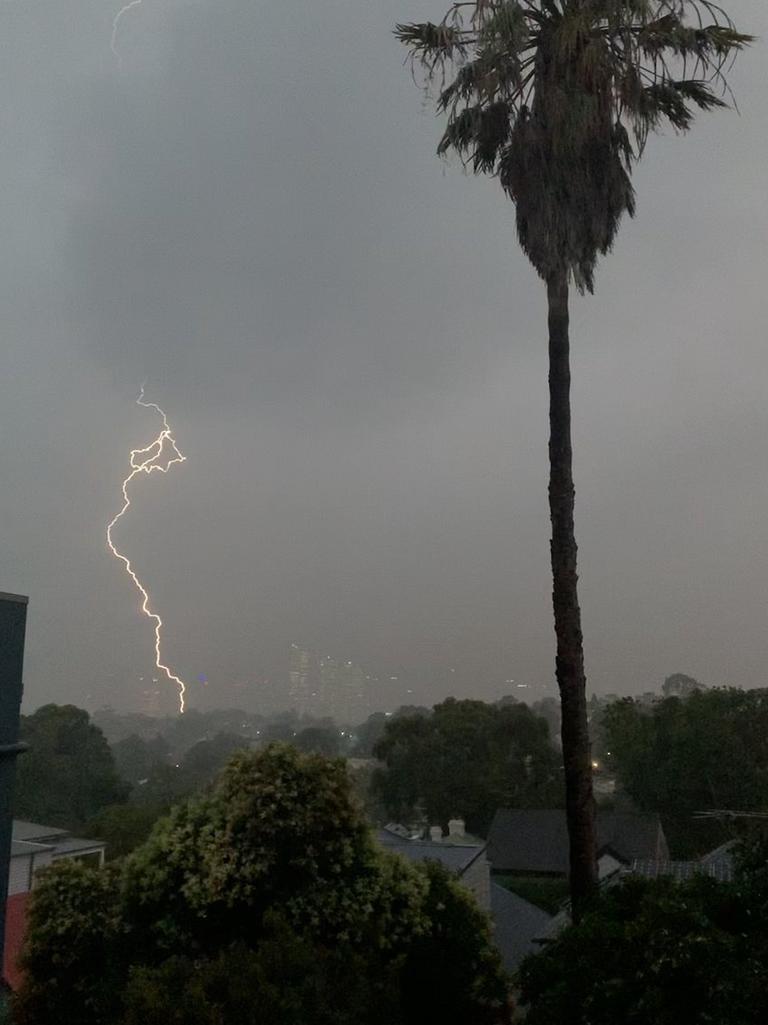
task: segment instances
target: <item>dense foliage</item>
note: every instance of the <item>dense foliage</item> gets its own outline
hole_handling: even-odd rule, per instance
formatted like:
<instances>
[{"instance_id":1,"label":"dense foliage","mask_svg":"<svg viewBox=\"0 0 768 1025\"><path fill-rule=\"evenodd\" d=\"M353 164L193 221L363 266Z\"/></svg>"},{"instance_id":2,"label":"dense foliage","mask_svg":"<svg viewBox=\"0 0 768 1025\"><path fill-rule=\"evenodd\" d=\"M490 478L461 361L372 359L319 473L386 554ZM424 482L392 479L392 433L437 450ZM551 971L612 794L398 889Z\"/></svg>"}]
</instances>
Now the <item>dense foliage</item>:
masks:
<instances>
[{"instance_id":1,"label":"dense foliage","mask_svg":"<svg viewBox=\"0 0 768 1025\"><path fill-rule=\"evenodd\" d=\"M470 831L484 835L498 807L560 807L562 802L562 778L559 755L550 741L548 724L523 704L487 704L480 701L449 699L435 706L431 715L401 716L388 722L383 736L376 745L375 754L385 765L373 778L373 789L391 816L406 822L423 813L430 822L446 826L449 819L458 816L464 818Z\"/></svg>"},{"instance_id":2,"label":"dense foliage","mask_svg":"<svg viewBox=\"0 0 768 1025\"><path fill-rule=\"evenodd\" d=\"M15 1007L17 1025L112 1025L158 1021L220 1024L256 1020L246 1005L269 1008L271 1015L257 1020L282 1025L303 1022L410 1025L428 1017L436 999L432 987L440 974L442 1021L488 1023L505 1020L506 987L487 919L463 890L439 868L420 869L376 847L353 799L344 763L301 753L287 745L274 745L257 754L237 753L212 789L177 807L157 825L147 842L106 874L74 864L46 871L34 893L25 965L28 975ZM284 991L291 978L303 978L291 996Z\"/></svg>"},{"instance_id":3,"label":"dense foliage","mask_svg":"<svg viewBox=\"0 0 768 1025\"><path fill-rule=\"evenodd\" d=\"M295 933L284 920L274 918L256 950L238 942L209 957L174 956L157 967L134 968L125 989L123 1025L276 1025L359 1025L361 1017L372 1025L392 1025L399 1021L396 978L393 969L383 964L375 976L369 959L348 947L318 951L316 946Z\"/></svg>"},{"instance_id":4,"label":"dense foliage","mask_svg":"<svg viewBox=\"0 0 768 1025\"><path fill-rule=\"evenodd\" d=\"M333 756L340 754L341 740L340 732L336 727L310 726L298 732L293 739L294 744L300 751Z\"/></svg>"},{"instance_id":5,"label":"dense foliage","mask_svg":"<svg viewBox=\"0 0 768 1025\"><path fill-rule=\"evenodd\" d=\"M728 837L716 820L696 819L695 814L709 810L761 811L768 808L768 690L715 689L706 691L693 689L685 699L670 697L648 706L627 698L605 709L601 722L602 758L615 773L621 786L641 809L660 813L674 855L681 856L700 854Z\"/></svg>"},{"instance_id":6,"label":"dense foliage","mask_svg":"<svg viewBox=\"0 0 768 1025\"><path fill-rule=\"evenodd\" d=\"M568 927L541 955L527 959L520 971L523 1000L529 1006L526 1025L760 1025L768 1019L768 911L765 865L768 861L768 849L763 841L751 846L753 866L746 863L735 884L727 885L702 877L681 886L668 880L653 882L632 880L609 890L577 926Z\"/></svg>"},{"instance_id":7,"label":"dense foliage","mask_svg":"<svg viewBox=\"0 0 768 1025\"><path fill-rule=\"evenodd\" d=\"M112 754L100 729L91 723L88 713L71 705L59 706L51 704L41 707L31 716L21 716L20 738L30 747L18 760L14 796L14 816L72 830L78 830L101 809L125 798L128 788L118 775Z\"/></svg>"},{"instance_id":8,"label":"dense foliage","mask_svg":"<svg viewBox=\"0 0 768 1025\"><path fill-rule=\"evenodd\" d=\"M146 739L133 732L110 745L118 772L129 783L134 786L148 779L158 768L167 764L170 759L169 745L161 735Z\"/></svg>"},{"instance_id":9,"label":"dense foliage","mask_svg":"<svg viewBox=\"0 0 768 1025\"><path fill-rule=\"evenodd\" d=\"M147 839L157 821L167 810L167 806L143 802L130 801L108 806L92 818L84 830L91 837L98 837L106 846L106 858L111 861L125 856L132 851Z\"/></svg>"},{"instance_id":10,"label":"dense foliage","mask_svg":"<svg viewBox=\"0 0 768 1025\"><path fill-rule=\"evenodd\" d=\"M181 755L178 762L171 761L168 742L161 735L145 739L134 733L114 743L112 749L120 774L132 785L127 801L105 807L86 824L86 832L106 841L108 858L112 859L129 853L147 838L155 822L174 804L209 785L233 753L246 747L249 741L241 735L220 731L208 738L200 739Z\"/></svg>"}]
</instances>

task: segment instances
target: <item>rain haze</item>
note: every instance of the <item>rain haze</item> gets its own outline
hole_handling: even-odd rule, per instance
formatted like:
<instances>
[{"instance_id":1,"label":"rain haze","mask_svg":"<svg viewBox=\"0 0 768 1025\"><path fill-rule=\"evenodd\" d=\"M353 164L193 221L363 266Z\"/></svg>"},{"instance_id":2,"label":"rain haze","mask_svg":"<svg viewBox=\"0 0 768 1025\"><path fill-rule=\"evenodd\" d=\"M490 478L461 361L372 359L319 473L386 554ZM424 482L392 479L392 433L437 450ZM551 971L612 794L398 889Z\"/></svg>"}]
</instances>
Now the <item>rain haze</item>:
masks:
<instances>
[{"instance_id":1,"label":"rain haze","mask_svg":"<svg viewBox=\"0 0 768 1025\"><path fill-rule=\"evenodd\" d=\"M389 677L406 680L416 702L432 703L448 694L494 699L524 683L533 697L555 692L547 495L547 354L545 291L516 244L513 209L495 182L472 178L434 156L440 126L406 72L392 26L442 12L435 0L269 4L243 0L144 0L120 21L120 66L109 48L116 3L5 0L0 7L3 368L0 403L4 439L0 589L31 595L24 696L29 709L47 701L136 708L142 677L152 675L152 632L125 572L106 552L103 529L119 508L129 449L147 444L160 429L156 417L135 405L140 385L166 410L187 462L141 483L119 533L165 621L167 660L188 681L190 706L279 707L290 643L365 665L383 682L373 707L390 707ZM638 212L598 271L596 296L575 300L572 314L576 511L588 686L597 692L636 693L681 670L711 685L764 686L768 616L768 355L765 350L765 249L768 233L765 63L761 41L739 61L732 79L741 112L703 115L688 137L653 137L636 177ZM728 9L743 30L768 36L765 3L734 0Z\"/></svg>"}]
</instances>

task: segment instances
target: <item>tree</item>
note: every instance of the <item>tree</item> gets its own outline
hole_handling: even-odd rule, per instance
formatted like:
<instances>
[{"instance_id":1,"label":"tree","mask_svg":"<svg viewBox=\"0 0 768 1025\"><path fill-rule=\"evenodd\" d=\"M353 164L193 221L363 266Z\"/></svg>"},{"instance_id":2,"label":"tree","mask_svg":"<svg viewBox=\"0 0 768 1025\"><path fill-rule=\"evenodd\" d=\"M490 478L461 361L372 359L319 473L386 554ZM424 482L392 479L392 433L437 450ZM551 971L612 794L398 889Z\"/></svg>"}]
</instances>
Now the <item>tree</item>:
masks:
<instances>
[{"instance_id":1,"label":"tree","mask_svg":"<svg viewBox=\"0 0 768 1025\"><path fill-rule=\"evenodd\" d=\"M620 785L641 809L659 813L676 856L697 856L729 837L717 820L693 818L697 813L709 810L760 811L768 808L768 690L713 689L705 691L693 690L687 699L666 698L647 708L628 698L611 704L603 712L601 726L604 762L615 772Z\"/></svg>"},{"instance_id":2,"label":"tree","mask_svg":"<svg viewBox=\"0 0 768 1025\"><path fill-rule=\"evenodd\" d=\"M235 734L222 732L217 734L209 740L202 740L191 746L181 759L180 768L187 778L191 790L211 781L236 751L246 748L249 742L243 737Z\"/></svg>"},{"instance_id":3,"label":"tree","mask_svg":"<svg viewBox=\"0 0 768 1025\"><path fill-rule=\"evenodd\" d=\"M113 954L121 933L119 902L118 871L111 866L99 871L75 860L64 859L53 868L42 873L31 900L23 961L27 978L14 1002L13 1025L59 1020L70 1025L90 1025L103 1019L103 1011L112 1008L121 973L119 961Z\"/></svg>"},{"instance_id":4,"label":"tree","mask_svg":"<svg viewBox=\"0 0 768 1025\"><path fill-rule=\"evenodd\" d=\"M562 706L562 742L566 787L566 811L570 840L570 879L575 914L596 889L595 834L580 606L578 601L570 406L569 286L592 292L597 258L611 249L623 214L635 212L631 173L650 132L666 122L680 132L690 128L696 107L706 110L726 105L716 88L725 87L727 61L751 40L738 32L723 11L708 0L477 0L452 4L441 23L398 24L396 33L430 83L438 83L437 110L448 118L437 152L455 151L475 172L494 175L516 207L518 241L547 288L549 337L550 463L549 495L557 678Z\"/></svg>"},{"instance_id":5,"label":"tree","mask_svg":"<svg viewBox=\"0 0 768 1025\"><path fill-rule=\"evenodd\" d=\"M16 1006L16 1025L111 1025L160 1022L213 1025L231 1021L293 1025L310 1021L338 1025L416 1025L434 1003L429 965L442 964L446 977L446 1025L492 1025L506 1020L506 982L492 940L489 920L447 873L411 864L377 847L353 800L344 762L300 753L292 745L274 745L258 753L236 753L212 789L176 807L156 827L147 842L104 875L82 866L47 869L33 893L30 937L24 964L27 976Z\"/></svg>"},{"instance_id":6,"label":"tree","mask_svg":"<svg viewBox=\"0 0 768 1025\"><path fill-rule=\"evenodd\" d=\"M189 796L200 784L200 779L187 773L179 764L168 763L156 765L147 781L141 781L132 791L130 797L132 803L158 809L162 811L168 810L173 803Z\"/></svg>"},{"instance_id":7,"label":"tree","mask_svg":"<svg viewBox=\"0 0 768 1025\"><path fill-rule=\"evenodd\" d=\"M430 1021L437 1022L478 1023L490 1020L507 1022L508 998L498 1007L502 996L496 969L498 955L489 939L488 920L471 895L457 885L446 869L436 862L427 862L424 868L429 884L423 908L429 926L411 945L403 967L400 983L405 1013L404 1020L415 1025Z\"/></svg>"},{"instance_id":8,"label":"tree","mask_svg":"<svg viewBox=\"0 0 768 1025\"><path fill-rule=\"evenodd\" d=\"M124 994L125 1011L119 1025L220 1025L224 1022L239 1025L360 1025L399 1025L403 1021L396 1001L396 982L382 965L381 975L374 978L363 953L348 948L318 952L316 946L293 932L287 922L274 915L269 932L255 951L238 942L212 956L194 959L187 956L174 956L156 967L134 969Z\"/></svg>"},{"instance_id":9,"label":"tree","mask_svg":"<svg viewBox=\"0 0 768 1025\"><path fill-rule=\"evenodd\" d=\"M329 756L339 755L340 741L340 735L338 729L329 727L315 726L310 726L298 732L293 742L299 750L309 753L323 754Z\"/></svg>"},{"instance_id":10,"label":"tree","mask_svg":"<svg viewBox=\"0 0 768 1025\"><path fill-rule=\"evenodd\" d=\"M117 769L121 776L132 785L136 785L139 781L148 779L158 767L168 764L169 751L167 742L159 736L146 740L134 733L112 744L111 748Z\"/></svg>"},{"instance_id":11,"label":"tree","mask_svg":"<svg viewBox=\"0 0 768 1025\"><path fill-rule=\"evenodd\" d=\"M21 738L30 748L18 761L14 800L14 814L19 817L73 830L79 829L102 808L121 801L127 796L128 788L119 778L111 751L101 731L91 723L88 713L71 705L60 706L51 704L40 707L32 716L22 716Z\"/></svg>"},{"instance_id":12,"label":"tree","mask_svg":"<svg viewBox=\"0 0 768 1025\"><path fill-rule=\"evenodd\" d=\"M694 678L682 673L676 673L667 677L662 686L662 692L665 697L677 696L682 698L690 696L695 690L702 690L707 689Z\"/></svg>"},{"instance_id":13,"label":"tree","mask_svg":"<svg viewBox=\"0 0 768 1025\"><path fill-rule=\"evenodd\" d=\"M544 697L534 702L531 706L532 711L546 720L553 738L559 738L561 730L561 711L559 701L554 697Z\"/></svg>"},{"instance_id":14,"label":"tree","mask_svg":"<svg viewBox=\"0 0 768 1025\"><path fill-rule=\"evenodd\" d=\"M174 956L155 968L134 969L125 992L126 1016L122 1025L217 1025L224 1021L247 1025L307 1025L420 1025L423 1021L482 1022L506 1019L503 987L499 987L496 956L488 937L487 922L468 893L461 891L440 865L432 864L425 869L430 884L424 910L431 925L416 939L401 964L368 947L362 950L344 942L332 948L320 948L305 936L296 933L287 920L274 912L267 917L265 934L254 950L239 942L213 955L196 958Z\"/></svg>"},{"instance_id":15,"label":"tree","mask_svg":"<svg viewBox=\"0 0 768 1025\"><path fill-rule=\"evenodd\" d=\"M562 782L559 756L550 742L548 725L524 704L494 705L479 701L449 699L435 706L431 716L404 716L389 720L374 753L386 766L373 774L372 787L392 817L410 822L422 809L431 823L446 826L450 818L462 816L471 832L485 834L497 807L561 806Z\"/></svg>"},{"instance_id":16,"label":"tree","mask_svg":"<svg viewBox=\"0 0 768 1025\"><path fill-rule=\"evenodd\" d=\"M355 732L356 743L353 752L353 756L359 758L371 758L376 744L384 733L389 716L384 712L377 712L370 715L365 722L359 725Z\"/></svg>"},{"instance_id":17,"label":"tree","mask_svg":"<svg viewBox=\"0 0 768 1025\"><path fill-rule=\"evenodd\" d=\"M768 1019L768 991L765 966L768 959L768 923L764 891L758 901L747 885L731 886L702 877L680 886L667 879L652 883L634 878L608 890L578 925L568 928L539 954L526 959L519 972L526 1025L618 1025L760 1025Z\"/></svg>"},{"instance_id":18,"label":"tree","mask_svg":"<svg viewBox=\"0 0 768 1025\"><path fill-rule=\"evenodd\" d=\"M147 839L154 825L168 808L148 803L131 801L126 803L112 805L100 811L86 826L87 835L99 837L106 845L106 857L110 860L124 856L134 850Z\"/></svg>"}]
</instances>

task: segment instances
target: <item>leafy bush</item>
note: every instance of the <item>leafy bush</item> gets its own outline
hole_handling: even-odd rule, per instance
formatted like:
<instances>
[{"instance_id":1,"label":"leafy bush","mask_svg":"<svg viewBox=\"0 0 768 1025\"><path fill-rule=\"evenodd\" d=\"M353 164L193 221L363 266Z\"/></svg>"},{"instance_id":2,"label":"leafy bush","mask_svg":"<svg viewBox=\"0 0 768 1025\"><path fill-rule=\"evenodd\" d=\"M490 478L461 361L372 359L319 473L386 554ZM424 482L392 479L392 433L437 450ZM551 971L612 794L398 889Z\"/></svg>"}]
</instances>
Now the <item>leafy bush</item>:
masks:
<instances>
[{"instance_id":1,"label":"leafy bush","mask_svg":"<svg viewBox=\"0 0 768 1025\"><path fill-rule=\"evenodd\" d=\"M577 926L571 926L540 955L529 957L520 968L522 1000L529 1007L525 1025L750 1025L768 1022L768 918L757 910L747 891L702 877L685 885L631 880L609 890Z\"/></svg>"},{"instance_id":2,"label":"leafy bush","mask_svg":"<svg viewBox=\"0 0 768 1025\"><path fill-rule=\"evenodd\" d=\"M16 1025L107 1025L177 1021L194 1025L326 1023L336 1025L413 1025L429 1016L439 1001L443 1023L486 1025L506 1019L506 982L492 941L489 920L452 878L436 866L421 869L377 847L358 810L343 761L302 754L288 745L274 745L261 752L236 754L211 791L174 808L139 849L105 872L70 864L45 871L32 899L31 927L24 963L28 976L16 1003Z\"/></svg>"}]
</instances>

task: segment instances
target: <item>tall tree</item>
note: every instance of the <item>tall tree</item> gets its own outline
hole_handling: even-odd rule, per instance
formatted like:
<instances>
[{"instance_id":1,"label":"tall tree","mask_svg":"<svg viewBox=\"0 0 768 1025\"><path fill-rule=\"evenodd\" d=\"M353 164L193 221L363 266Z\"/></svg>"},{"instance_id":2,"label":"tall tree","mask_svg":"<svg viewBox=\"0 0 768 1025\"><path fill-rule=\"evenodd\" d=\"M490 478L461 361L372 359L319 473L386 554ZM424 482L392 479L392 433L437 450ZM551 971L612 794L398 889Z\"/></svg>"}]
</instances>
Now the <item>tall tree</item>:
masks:
<instances>
[{"instance_id":1,"label":"tall tree","mask_svg":"<svg viewBox=\"0 0 768 1025\"><path fill-rule=\"evenodd\" d=\"M32 715L22 717L21 734L29 749L19 760L14 801L14 816L73 830L80 829L93 816L105 807L125 799L130 788L119 777L111 751L100 729L91 722L87 712L74 706L49 704L41 707Z\"/></svg>"},{"instance_id":2,"label":"tall tree","mask_svg":"<svg viewBox=\"0 0 768 1025\"><path fill-rule=\"evenodd\" d=\"M729 837L729 826L715 817L700 817L701 812L726 809L732 811L755 812L768 808L768 690L715 689L693 691L688 698L669 697L647 706L627 698L609 705L602 715L602 757L622 788L641 809L659 813L674 857L697 857Z\"/></svg>"},{"instance_id":3,"label":"tall tree","mask_svg":"<svg viewBox=\"0 0 768 1025\"><path fill-rule=\"evenodd\" d=\"M431 716L404 716L388 719L385 731L375 748L375 755L385 765L374 772L372 790L390 816L411 822L420 809L431 823L446 827L450 818L463 817L470 832L485 835L498 807L562 807L562 777L559 755L550 742L548 724L523 704L493 705L479 701L449 699L435 706Z\"/></svg>"},{"instance_id":4,"label":"tall tree","mask_svg":"<svg viewBox=\"0 0 768 1025\"><path fill-rule=\"evenodd\" d=\"M557 682L560 689L572 898L576 915L596 887L594 819L581 621L578 597L570 409L569 286L592 292L596 260L611 249L623 214L635 211L631 172L650 132L666 122L681 132L691 127L694 110L726 106L728 61L752 38L738 32L724 10L706 0L461 0L451 5L441 23L398 24L395 35L408 47L414 64L437 89L436 107L448 120L437 152L455 151L476 172L496 176L516 207L518 241L547 287L549 333L550 463L549 494Z\"/></svg>"}]
</instances>

